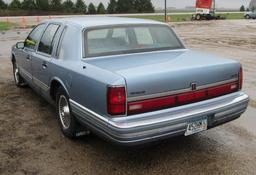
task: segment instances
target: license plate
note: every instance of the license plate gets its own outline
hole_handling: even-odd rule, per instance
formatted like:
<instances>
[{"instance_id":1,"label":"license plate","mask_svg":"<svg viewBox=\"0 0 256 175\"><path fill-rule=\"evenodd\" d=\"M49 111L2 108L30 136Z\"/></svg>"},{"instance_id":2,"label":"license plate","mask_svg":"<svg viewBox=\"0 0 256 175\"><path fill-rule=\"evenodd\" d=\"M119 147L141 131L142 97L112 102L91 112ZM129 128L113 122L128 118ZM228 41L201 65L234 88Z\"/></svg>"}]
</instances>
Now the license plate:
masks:
<instances>
[{"instance_id":1,"label":"license plate","mask_svg":"<svg viewBox=\"0 0 256 175\"><path fill-rule=\"evenodd\" d=\"M203 131L207 130L207 126L208 124L207 119L202 119L200 120L199 120L192 122L187 125L187 129L185 135L186 136L192 135Z\"/></svg>"}]
</instances>

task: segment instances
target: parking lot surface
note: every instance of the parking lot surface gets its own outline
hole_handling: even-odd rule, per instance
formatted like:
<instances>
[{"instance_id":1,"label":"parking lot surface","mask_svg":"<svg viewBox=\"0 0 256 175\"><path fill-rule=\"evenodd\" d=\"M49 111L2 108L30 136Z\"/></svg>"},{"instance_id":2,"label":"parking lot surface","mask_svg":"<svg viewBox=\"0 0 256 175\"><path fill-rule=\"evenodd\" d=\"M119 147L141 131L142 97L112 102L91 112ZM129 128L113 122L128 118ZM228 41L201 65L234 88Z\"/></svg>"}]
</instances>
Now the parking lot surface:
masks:
<instances>
[{"instance_id":1,"label":"parking lot surface","mask_svg":"<svg viewBox=\"0 0 256 175\"><path fill-rule=\"evenodd\" d=\"M256 23L252 21L240 20L232 21L191 22L171 24L189 48L238 60L243 64L245 81L243 90L250 95L251 99L250 105L246 113L238 120L214 129L193 136L176 138L144 146L128 148L116 146L104 141L93 135L82 137L76 140L70 140L64 137L60 132L55 113L55 109L29 88L19 89L14 85L10 55L11 46L18 41L24 40L29 30L13 30L0 33L0 174L118 174L231 174L255 174L256 170L256 67Z\"/></svg>"}]
</instances>

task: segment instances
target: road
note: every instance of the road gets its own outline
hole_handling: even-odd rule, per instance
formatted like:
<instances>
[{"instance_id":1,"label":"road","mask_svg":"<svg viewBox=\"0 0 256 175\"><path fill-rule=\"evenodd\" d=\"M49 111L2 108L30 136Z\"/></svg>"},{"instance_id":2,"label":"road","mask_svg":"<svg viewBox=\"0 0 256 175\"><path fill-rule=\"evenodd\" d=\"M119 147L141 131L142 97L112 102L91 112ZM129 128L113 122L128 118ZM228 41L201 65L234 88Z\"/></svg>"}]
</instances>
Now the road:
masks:
<instances>
[{"instance_id":1,"label":"road","mask_svg":"<svg viewBox=\"0 0 256 175\"><path fill-rule=\"evenodd\" d=\"M141 147L125 148L113 145L104 141L93 135L75 140L70 140L64 137L59 130L54 108L47 103L29 88L19 89L14 85L9 55L11 46L18 41L23 40L29 30L16 30L0 33L0 174L95 174L182 174L256 174L256 131L255 127L256 119L255 91L256 87L256 36L255 32L256 24L250 21L231 21L191 22L171 24L188 47L192 49L228 57L241 61L245 71L245 80L244 91L248 93L252 100L246 113L238 120L214 129L189 137L180 137Z\"/></svg>"}]
</instances>

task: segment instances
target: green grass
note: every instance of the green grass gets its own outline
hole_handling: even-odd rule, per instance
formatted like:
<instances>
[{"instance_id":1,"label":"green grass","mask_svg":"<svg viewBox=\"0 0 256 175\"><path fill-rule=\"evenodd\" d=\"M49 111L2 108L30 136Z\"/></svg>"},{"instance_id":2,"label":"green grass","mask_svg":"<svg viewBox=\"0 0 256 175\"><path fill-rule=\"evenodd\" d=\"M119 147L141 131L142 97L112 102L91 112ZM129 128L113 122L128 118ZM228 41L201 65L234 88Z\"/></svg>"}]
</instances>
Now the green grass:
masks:
<instances>
[{"instance_id":1,"label":"green grass","mask_svg":"<svg viewBox=\"0 0 256 175\"><path fill-rule=\"evenodd\" d=\"M12 23L2 22L0 22L0 31L3 31L8 30L14 27L16 25Z\"/></svg>"},{"instance_id":2,"label":"green grass","mask_svg":"<svg viewBox=\"0 0 256 175\"><path fill-rule=\"evenodd\" d=\"M137 15L135 16L128 16L131 18L138 18L147 19L159 21L163 22L164 20L164 16L162 15L155 15L145 16L141 15ZM171 21L174 22L188 21L191 20L191 16L193 15L186 15L180 14L182 15L168 15L171 17Z\"/></svg>"},{"instance_id":3,"label":"green grass","mask_svg":"<svg viewBox=\"0 0 256 175\"><path fill-rule=\"evenodd\" d=\"M192 15L188 14L182 14L178 15L169 15L171 19L171 22L178 22L187 21L191 21L191 19ZM134 18L138 18L154 20L163 22L164 20L164 16L162 15L156 15L148 16L139 15L135 16L130 16L128 17ZM234 13L230 12L232 13L222 14L217 14L215 15L220 15L221 17L225 17L227 19L242 19L244 18L244 14L242 13Z\"/></svg>"},{"instance_id":4,"label":"green grass","mask_svg":"<svg viewBox=\"0 0 256 175\"><path fill-rule=\"evenodd\" d=\"M231 19L229 20L234 19L244 19L244 13L229 13L225 14L221 14L221 16L226 17L226 19Z\"/></svg>"}]
</instances>

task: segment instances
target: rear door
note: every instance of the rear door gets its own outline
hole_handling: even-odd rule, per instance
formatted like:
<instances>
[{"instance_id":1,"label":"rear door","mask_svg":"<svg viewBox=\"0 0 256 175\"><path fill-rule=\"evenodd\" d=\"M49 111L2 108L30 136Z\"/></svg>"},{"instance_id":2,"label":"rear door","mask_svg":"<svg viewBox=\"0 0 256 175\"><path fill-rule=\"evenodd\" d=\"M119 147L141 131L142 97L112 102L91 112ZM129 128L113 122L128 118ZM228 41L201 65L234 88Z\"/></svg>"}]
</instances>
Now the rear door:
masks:
<instances>
[{"instance_id":1,"label":"rear door","mask_svg":"<svg viewBox=\"0 0 256 175\"><path fill-rule=\"evenodd\" d=\"M49 69L49 63L51 62L52 56L56 35L57 34L60 27L60 24L49 24L45 30L43 34L39 43L37 51L33 57L32 68L33 66L33 83L40 88L42 93L46 93L49 89L49 84L51 75L51 71Z\"/></svg>"},{"instance_id":2,"label":"rear door","mask_svg":"<svg viewBox=\"0 0 256 175\"><path fill-rule=\"evenodd\" d=\"M19 64L20 71L23 77L29 82L31 82L32 78L32 58L35 53L36 48L39 42L39 41L44 29L45 29L46 24L41 24L39 25L33 29L26 39L25 41L24 48L20 53L20 66Z\"/></svg>"}]
</instances>

